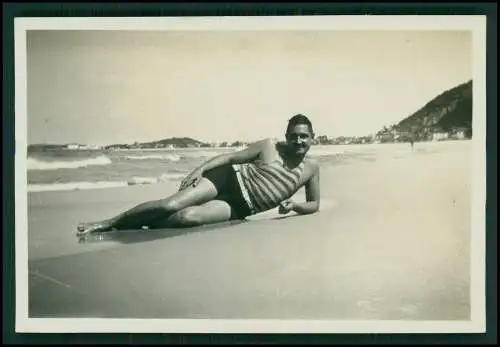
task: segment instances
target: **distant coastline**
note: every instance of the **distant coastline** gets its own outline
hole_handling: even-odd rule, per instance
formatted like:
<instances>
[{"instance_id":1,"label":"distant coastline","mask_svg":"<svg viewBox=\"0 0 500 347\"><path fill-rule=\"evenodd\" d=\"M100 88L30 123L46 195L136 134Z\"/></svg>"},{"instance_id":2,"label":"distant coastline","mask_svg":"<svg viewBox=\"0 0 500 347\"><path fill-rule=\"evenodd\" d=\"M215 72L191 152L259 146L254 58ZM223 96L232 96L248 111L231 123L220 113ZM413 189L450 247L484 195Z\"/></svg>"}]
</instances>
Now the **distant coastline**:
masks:
<instances>
[{"instance_id":1,"label":"distant coastline","mask_svg":"<svg viewBox=\"0 0 500 347\"><path fill-rule=\"evenodd\" d=\"M162 140L151 142L136 142L129 144L114 144L102 146L76 143L60 144L32 144L28 146L28 152L40 151L63 150L112 150L116 151L125 150L140 150L144 149L151 150L180 149L213 148L228 148L243 147L247 145L248 143L242 141L213 143L207 143L190 138L168 138Z\"/></svg>"},{"instance_id":2,"label":"distant coastline","mask_svg":"<svg viewBox=\"0 0 500 347\"><path fill-rule=\"evenodd\" d=\"M242 148L249 144L241 141L236 145L207 144L201 145L194 144L192 145L185 145L157 146L159 147L150 146L139 143L101 146L80 144L34 144L28 146L28 153L33 152L61 150L73 150L86 151L99 150L122 151L147 150L153 151L170 149L174 150L179 149L191 149L210 148L227 149ZM324 135L320 136L313 141L313 146L321 146L330 145L332 146L368 144L377 144L411 142L394 130L389 130L389 132L374 136L352 137L342 137L330 138ZM465 140L469 139L463 132L451 133L442 133L432 133L431 139L422 139L413 142L421 142L459 140Z\"/></svg>"},{"instance_id":3,"label":"distant coastline","mask_svg":"<svg viewBox=\"0 0 500 347\"><path fill-rule=\"evenodd\" d=\"M472 103L473 99L472 86L471 80L443 92L413 114L396 124L385 126L378 132L364 136L348 136L330 137L326 135L317 136L313 141L313 145L339 145L385 143L416 142L458 140L472 139ZM196 148L234 148L245 147L249 143L243 141L208 143L188 137L172 137L156 141L148 142L135 142L131 144L115 144L103 146L76 143L60 144L33 144L28 146L28 152L59 150L124 150Z\"/></svg>"}]
</instances>

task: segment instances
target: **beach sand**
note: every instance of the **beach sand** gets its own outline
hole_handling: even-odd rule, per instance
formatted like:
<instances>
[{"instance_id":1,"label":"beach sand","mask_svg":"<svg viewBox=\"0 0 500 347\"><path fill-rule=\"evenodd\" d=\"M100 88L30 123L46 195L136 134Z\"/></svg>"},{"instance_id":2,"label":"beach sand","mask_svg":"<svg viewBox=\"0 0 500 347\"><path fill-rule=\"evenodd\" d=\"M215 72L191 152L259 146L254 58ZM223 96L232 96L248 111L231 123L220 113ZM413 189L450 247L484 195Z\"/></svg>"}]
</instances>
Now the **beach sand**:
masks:
<instances>
[{"instance_id":1,"label":"beach sand","mask_svg":"<svg viewBox=\"0 0 500 347\"><path fill-rule=\"evenodd\" d=\"M155 185L85 191L29 193L29 317L173 318L334 319L392 320L468 320L470 316L469 282L471 173L472 142L466 141L440 143L417 143L413 151L408 144L379 146L375 154L365 160L355 158L332 165L324 164L321 170L321 213L305 216L279 216L276 211L253 217L249 221L177 230L140 231L105 234L102 240L92 239L82 245L76 241L75 228L78 222L109 217L146 200L161 198L176 190L178 183L170 182Z\"/></svg>"}]
</instances>

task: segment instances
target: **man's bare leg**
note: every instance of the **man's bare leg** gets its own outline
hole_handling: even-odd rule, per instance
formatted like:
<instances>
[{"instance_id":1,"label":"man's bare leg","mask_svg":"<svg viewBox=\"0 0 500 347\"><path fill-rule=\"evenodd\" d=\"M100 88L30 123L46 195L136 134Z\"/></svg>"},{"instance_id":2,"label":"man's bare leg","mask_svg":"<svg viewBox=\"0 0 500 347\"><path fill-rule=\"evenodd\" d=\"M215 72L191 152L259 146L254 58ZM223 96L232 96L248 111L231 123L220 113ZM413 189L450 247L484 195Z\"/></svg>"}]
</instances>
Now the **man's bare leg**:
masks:
<instances>
[{"instance_id":1,"label":"man's bare leg","mask_svg":"<svg viewBox=\"0 0 500 347\"><path fill-rule=\"evenodd\" d=\"M207 224L211 224L230 220L232 215L232 208L227 202L220 200L212 200L210 201L198 206L193 206L182 209L165 218L161 218L152 223L153 227L158 228L181 227L190 227Z\"/></svg>"},{"instance_id":2,"label":"man's bare leg","mask_svg":"<svg viewBox=\"0 0 500 347\"><path fill-rule=\"evenodd\" d=\"M147 224L164 216L166 217L187 207L193 206L205 203L215 198L218 194L217 190L210 180L202 178L196 187L191 187L176 193L164 199L145 202L140 204L129 210L112 218L96 222L84 223L79 224L77 228L78 232L77 235L83 235L94 232L107 231L114 229L132 229L139 228Z\"/></svg>"}]
</instances>

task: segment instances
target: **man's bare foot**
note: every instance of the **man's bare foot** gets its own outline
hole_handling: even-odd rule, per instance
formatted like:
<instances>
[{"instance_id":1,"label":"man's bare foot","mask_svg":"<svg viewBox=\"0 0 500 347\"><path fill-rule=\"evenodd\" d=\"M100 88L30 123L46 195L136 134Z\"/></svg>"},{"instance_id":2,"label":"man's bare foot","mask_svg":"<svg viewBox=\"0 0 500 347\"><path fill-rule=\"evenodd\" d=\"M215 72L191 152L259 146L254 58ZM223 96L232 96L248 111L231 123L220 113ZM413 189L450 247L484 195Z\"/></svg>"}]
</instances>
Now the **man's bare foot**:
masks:
<instances>
[{"instance_id":1,"label":"man's bare foot","mask_svg":"<svg viewBox=\"0 0 500 347\"><path fill-rule=\"evenodd\" d=\"M81 237L92 233L99 232L103 232L112 230L112 227L107 222L103 221L104 222L100 222L80 223L77 227L77 236Z\"/></svg>"}]
</instances>

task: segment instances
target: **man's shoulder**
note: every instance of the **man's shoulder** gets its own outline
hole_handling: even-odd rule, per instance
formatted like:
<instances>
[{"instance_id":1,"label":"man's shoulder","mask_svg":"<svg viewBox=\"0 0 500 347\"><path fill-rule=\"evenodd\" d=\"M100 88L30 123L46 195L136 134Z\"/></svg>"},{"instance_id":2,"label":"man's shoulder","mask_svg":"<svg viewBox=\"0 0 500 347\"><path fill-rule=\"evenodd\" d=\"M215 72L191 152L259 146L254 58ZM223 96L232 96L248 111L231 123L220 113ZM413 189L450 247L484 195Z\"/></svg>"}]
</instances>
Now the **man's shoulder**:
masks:
<instances>
[{"instance_id":1,"label":"man's shoulder","mask_svg":"<svg viewBox=\"0 0 500 347\"><path fill-rule=\"evenodd\" d=\"M264 138L252 142L247 145L246 148L252 150L256 150L260 152L262 151L266 151L270 148L273 147L271 140L272 139Z\"/></svg>"},{"instance_id":2,"label":"man's shoulder","mask_svg":"<svg viewBox=\"0 0 500 347\"><path fill-rule=\"evenodd\" d=\"M262 138L252 143L252 145L263 146L271 146L273 147L275 146L280 142L272 138Z\"/></svg>"},{"instance_id":3,"label":"man's shoulder","mask_svg":"<svg viewBox=\"0 0 500 347\"><path fill-rule=\"evenodd\" d=\"M304 159L304 164L310 167L315 169L315 170L319 169L319 162L317 158L307 155Z\"/></svg>"},{"instance_id":4,"label":"man's shoulder","mask_svg":"<svg viewBox=\"0 0 500 347\"><path fill-rule=\"evenodd\" d=\"M307 155L304 159L304 166L306 170L308 173L308 175L313 176L319 172L319 168L320 168L318 160L316 158L312 158L308 156Z\"/></svg>"}]
</instances>

